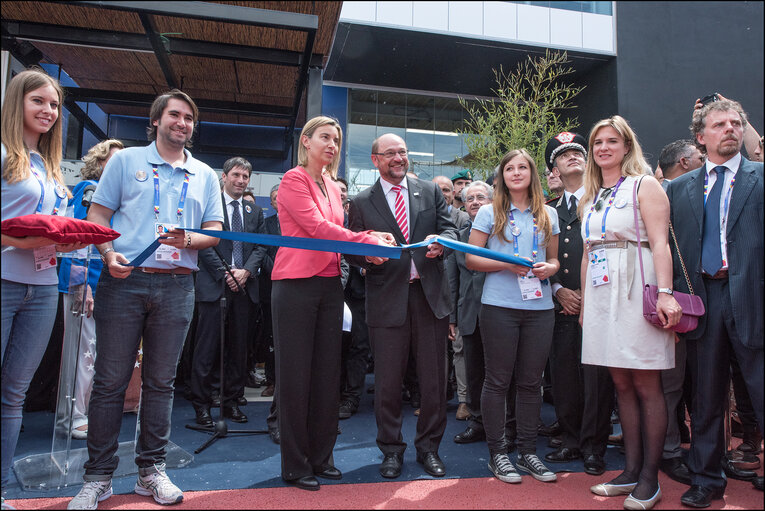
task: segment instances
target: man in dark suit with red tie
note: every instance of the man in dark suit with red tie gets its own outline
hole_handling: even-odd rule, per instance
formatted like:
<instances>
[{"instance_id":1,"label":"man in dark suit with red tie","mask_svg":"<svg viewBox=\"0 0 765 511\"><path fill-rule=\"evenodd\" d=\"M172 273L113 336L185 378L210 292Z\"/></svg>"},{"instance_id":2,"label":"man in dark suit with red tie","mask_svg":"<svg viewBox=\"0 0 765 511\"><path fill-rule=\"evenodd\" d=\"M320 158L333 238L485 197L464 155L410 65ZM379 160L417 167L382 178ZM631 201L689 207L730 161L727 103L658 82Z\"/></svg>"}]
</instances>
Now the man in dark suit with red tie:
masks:
<instances>
[{"instance_id":1,"label":"man in dark suit with red tie","mask_svg":"<svg viewBox=\"0 0 765 511\"><path fill-rule=\"evenodd\" d=\"M247 422L247 416L238 408L238 398L243 397L247 374L247 349L250 336L248 326L250 318L259 299L258 272L265 253L265 246L222 239L216 247L199 251L199 271L196 277L195 287L198 315L195 346L192 363L191 390L197 424L211 426L213 422L210 414L211 396L211 374L220 349L220 301L224 292L224 280L227 303L227 322L225 346L223 383L221 390L224 416L236 422ZM234 157L224 163L222 178L223 187L222 194L224 217L223 230L253 233L264 232L264 216L260 207L242 200L242 196L248 185L252 168L251 164L242 157ZM231 274L227 272L221 257L232 267Z\"/></svg>"},{"instance_id":2,"label":"man in dark suit with red tie","mask_svg":"<svg viewBox=\"0 0 765 511\"><path fill-rule=\"evenodd\" d=\"M691 420L692 436L689 459L692 487L680 498L683 505L699 508L708 507L711 501L723 497L726 481L721 461L725 453L724 430L725 404L729 394L730 358L733 354L740 366L761 432L763 427L763 282L765 272L763 266L763 164L749 161L740 154L747 119L739 103L720 99L694 111L691 131L697 144L708 156L704 165L673 180L666 191L671 205L671 219L677 239L677 248L673 250L674 290L689 293L688 282L704 302L706 311L695 330L681 335L687 339L687 360L693 388ZM682 254L688 274L686 280L676 251ZM755 482L762 491L762 475Z\"/></svg>"},{"instance_id":3,"label":"man in dark suit with red tie","mask_svg":"<svg viewBox=\"0 0 765 511\"><path fill-rule=\"evenodd\" d=\"M366 268L366 301L367 319L375 364L375 413L378 427L377 444L385 456L379 471L384 478L395 478L400 475L406 444L401 436L402 414L401 389L410 349L414 356L421 395L421 409L414 441L418 462L423 464L427 473L439 477L445 475L445 467L438 455L438 448L446 426L446 345L451 299L443 259L443 245L433 242L425 249L403 250L400 259L391 259L379 266L372 265L362 257L347 256L350 263ZM354 231L377 230L393 233L399 245L420 242L434 234L455 238L455 226L452 222L441 190L431 182L405 177L409 166L407 147L403 139L393 134L384 134L373 142L371 159L380 172L380 179L351 200L349 211L349 228Z\"/></svg>"}]
</instances>

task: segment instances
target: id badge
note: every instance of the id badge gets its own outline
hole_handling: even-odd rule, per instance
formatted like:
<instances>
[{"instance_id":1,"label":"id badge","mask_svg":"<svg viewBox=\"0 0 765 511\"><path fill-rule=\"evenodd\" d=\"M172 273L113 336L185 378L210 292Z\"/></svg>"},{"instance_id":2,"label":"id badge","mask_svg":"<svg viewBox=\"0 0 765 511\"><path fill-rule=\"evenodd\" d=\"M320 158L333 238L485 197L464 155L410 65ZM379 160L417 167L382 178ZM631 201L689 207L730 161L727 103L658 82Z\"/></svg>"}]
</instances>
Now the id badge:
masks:
<instances>
[{"instance_id":1,"label":"id badge","mask_svg":"<svg viewBox=\"0 0 765 511\"><path fill-rule=\"evenodd\" d=\"M609 284L610 282L607 257L606 256L606 250L602 248L600 249L596 249L589 252L589 261L591 281L594 287Z\"/></svg>"},{"instance_id":2,"label":"id badge","mask_svg":"<svg viewBox=\"0 0 765 511\"><path fill-rule=\"evenodd\" d=\"M165 245L160 245L155 252L155 261L172 261L176 262L180 260L181 255L180 250L174 247ZM178 224L155 223L155 239L165 235L167 232L172 230L178 226Z\"/></svg>"},{"instance_id":3,"label":"id badge","mask_svg":"<svg viewBox=\"0 0 765 511\"><path fill-rule=\"evenodd\" d=\"M34 259L35 271L42 271L56 266L56 254L55 245L45 245L47 246L39 247L34 249Z\"/></svg>"},{"instance_id":4,"label":"id badge","mask_svg":"<svg viewBox=\"0 0 765 511\"><path fill-rule=\"evenodd\" d=\"M538 277L533 274L531 270L524 276L518 276L518 281L523 301L541 299L542 297L542 291L541 282Z\"/></svg>"}]
</instances>

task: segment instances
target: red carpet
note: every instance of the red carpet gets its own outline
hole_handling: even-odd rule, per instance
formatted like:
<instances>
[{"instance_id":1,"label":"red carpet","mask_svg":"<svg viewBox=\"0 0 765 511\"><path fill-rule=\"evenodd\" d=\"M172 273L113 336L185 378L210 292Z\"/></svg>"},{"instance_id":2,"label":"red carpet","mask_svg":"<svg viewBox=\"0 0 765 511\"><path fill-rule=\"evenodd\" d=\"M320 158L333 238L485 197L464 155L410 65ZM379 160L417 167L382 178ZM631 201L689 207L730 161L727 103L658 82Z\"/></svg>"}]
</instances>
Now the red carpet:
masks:
<instances>
[{"instance_id":1,"label":"red carpet","mask_svg":"<svg viewBox=\"0 0 765 511\"><path fill-rule=\"evenodd\" d=\"M591 485L614 478L619 472L606 472L601 478L579 473L559 473L557 483L541 483L525 475L520 485L505 484L491 477L484 478L427 480L353 484L327 485L317 492L309 492L293 488L246 489L205 492L186 492L184 502L171 508L157 504L152 499L132 494L116 495L99 505L99 509L359 509L608 509L623 509L623 497L606 498L593 495L588 491ZM709 509L763 509L763 493L754 489L751 483L729 479L724 500L714 501ZM654 509L680 509L680 497L688 487L660 475L663 499ZM6 501L18 509L65 509L70 498L38 498Z\"/></svg>"}]
</instances>

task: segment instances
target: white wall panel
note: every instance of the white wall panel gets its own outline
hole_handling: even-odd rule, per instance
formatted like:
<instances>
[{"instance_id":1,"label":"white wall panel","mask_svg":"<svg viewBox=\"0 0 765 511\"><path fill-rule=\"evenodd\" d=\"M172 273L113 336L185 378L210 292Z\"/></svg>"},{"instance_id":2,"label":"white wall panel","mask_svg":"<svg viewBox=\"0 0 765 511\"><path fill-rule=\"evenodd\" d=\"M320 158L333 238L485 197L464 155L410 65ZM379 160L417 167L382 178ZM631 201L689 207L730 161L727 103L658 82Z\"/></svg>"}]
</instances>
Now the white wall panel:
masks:
<instances>
[{"instance_id":1,"label":"white wall panel","mask_svg":"<svg viewBox=\"0 0 765 511\"><path fill-rule=\"evenodd\" d=\"M507 39L517 39L517 4L506 2L484 2L484 35L487 37Z\"/></svg>"},{"instance_id":2,"label":"white wall panel","mask_svg":"<svg viewBox=\"0 0 765 511\"><path fill-rule=\"evenodd\" d=\"M483 35L483 2L448 1L449 9L449 31L460 33L479 35Z\"/></svg>"},{"instance_id":3,"label":"white wall panel","mask_svg":"<svg viewBox=\"0 0 765 511\"><path fill-rule=\"evenodd\" d=\"M376 2L364 1L344 1L342 4L340 19L356 20L374 22L375 20L376 6Z\"/></svg>"},{"instance_id":4,"label":"white wall panel","mask_svg":"<svg viewBox=\"0 0 765 511\"><path fill-rule=\"evenodd\" d=\"M411 27L413 19L412 13L413 7L411 1L382 1L377 3L377 23L401 25Z\"/></svg>"},{"instance_id":5,"label":"white wall panel","mask_svg":"<svg viewBox=\"0 0 765 511\"><path fill-rule=\"evenodd\" d=\"M422 1L415 1L413 4L413 27L429 30L449 31L449 2L445 1L436 1L432 2Z\"/></svg>"},{"instance_id":6,"label":"white wall panel","mask_svg":"<svg viewBox=\"0 0 765 511\"><path fill-rule=\"evenodd\" d=\"M517 5L518 19L518 39L522 41L526 41L544 44L546 45L550 43L550 8L519 4Z\"/></svg>"},{"instance_id":7,"label":"white wall panel","mask_svg":"<svg viewBox=\"0 0 765 511\"><path fill-rule=\"evenodd\" d=\"M582 13L580 12L557 9L550 9L550 43L555 46L561 46L582 47Z\"/></svg>"},{"instance_id":8,"label":"white wall panel","mask_svg":"<svg viewBox=\"0 0 765 511\"><path fill-rule=\"evenodd\" d=\"M583 47L586 49L592 49L611 52L615 51L614 43L613 20L612 16L587 13L583 13Z\"/></svg>"}]
</instances>

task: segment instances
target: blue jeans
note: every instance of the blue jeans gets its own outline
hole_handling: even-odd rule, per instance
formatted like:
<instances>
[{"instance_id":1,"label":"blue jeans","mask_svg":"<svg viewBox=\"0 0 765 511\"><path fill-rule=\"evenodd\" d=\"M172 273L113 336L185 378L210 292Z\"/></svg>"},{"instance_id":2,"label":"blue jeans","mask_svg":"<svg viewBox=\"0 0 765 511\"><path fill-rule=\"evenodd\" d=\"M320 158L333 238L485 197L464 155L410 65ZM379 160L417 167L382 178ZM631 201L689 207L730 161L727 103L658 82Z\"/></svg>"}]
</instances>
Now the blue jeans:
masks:
<instances>
[{"instance_id":1,"label":"blue jeans","mask_svg":"<svg viewBox=\"0 0 765 511\"><path fill-rule=\"evenodd\" d=\"M98 284L94 309L98 355L96 359L93 388L89 405L89 423L87 443L89 458L85 465L85 481L109 480L120 459L116 456L125 395L135 363L139 344L143 339L142 390L140 414L140 434L136 447L136 464L140 470L164 462L169 437L176 368L192 317L194 302L194 284L192 275L148 274L135 269L126 279L117 279L103 271Z\"/></svg>"},{"instance_id":2,"label":"blue jeans","mask_svg":"<svg viewBox=\"0 0 765 511\"><path fill-rule=\"evenodd\" d=\"M1 354L2 374L2 487L4 491L9 481L9 473L22 422L22 414L24 402L28 388L45 352L56 317L58 296L57 285L32 285L2 280L1 296L2 308L2 350Z\"/></svg>"}]
</instances>

